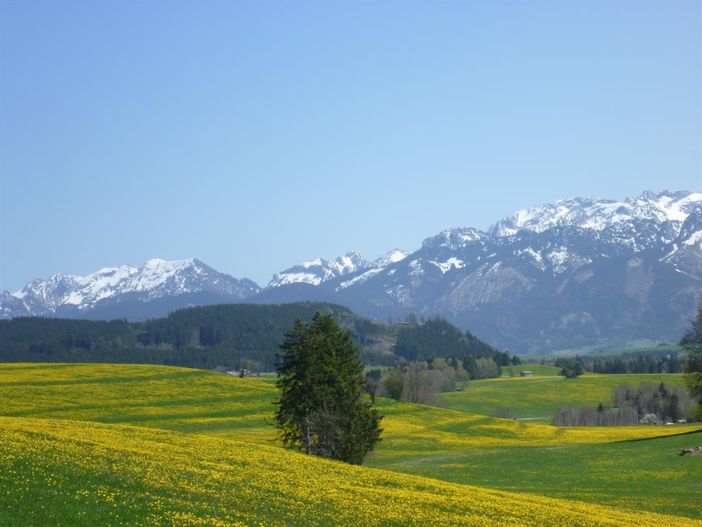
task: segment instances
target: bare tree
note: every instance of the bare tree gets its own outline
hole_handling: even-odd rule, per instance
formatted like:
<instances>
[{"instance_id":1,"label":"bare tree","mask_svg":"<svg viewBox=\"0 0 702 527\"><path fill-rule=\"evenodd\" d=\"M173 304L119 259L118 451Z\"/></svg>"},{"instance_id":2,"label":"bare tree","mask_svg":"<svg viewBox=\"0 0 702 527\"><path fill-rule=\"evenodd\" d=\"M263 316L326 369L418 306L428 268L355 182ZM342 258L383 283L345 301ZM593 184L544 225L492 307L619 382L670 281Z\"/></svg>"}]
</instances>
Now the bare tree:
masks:
<instances>
[{"instance_id":1,"label":"bare tree","mask_svg":"<svg viewBox=\"0 0 702 527\"><path fill-rule=\"evenodd\" d=\"M387 371L381 380L381 384L386 394L390 397L396 400L400 400L403 396L404 384L404 376L400 368L396 367Z\"/></svg>"},{"instance_id":2,"label":"bare tree","mask_svg":"<svg viewBox=\"0 0 702 527\"><path fill-rule=\"evenodd\" d=\"M554 415L553 423L558 426L615 426L639 424L651 424L663 422L676 421L680 419L694 419L694 409L695 401L680 387L669 388L662 383L658 384L647 382L643 382L636 388L629 386L620 386L613 389L613 408L605 408L601 403L597 409L591 408L579 408L563 407Z\"/></svg>"},{"instance_id":3,"label":"bare tree","mask_svg":"<svg viewBox=\"0 0 702 527\"><path fill-rule=\"evenodd\" d=\"M381 380L381 376L382 372L378 369L374 369L366 372L364 379L364 391L369 394L371 400L371 404L375 406L377 393L380 386Z\"/></svg>"},{"instance_id":4,"label":"bare tree","mask_svg":"<svg viewBox=\"0 0 702 527\"><path fill-rule=\"evenodd\" d=\"M498 377L500 371L498 366L492 358L488 357L480 357L476 359L476 378L480 379Z\"/></svg>"},{"instance_id":5,"label":"bare tree","mask_svg":"<svg viewBox=\"0 0 702 527\"><path fill-rule=\"evenodd\" d=\"M441 378L441 372L434 370L430 370L426 362L416 362L409 365L404 374L404 386L403 384L404 399L410 402L426 404L435 404L439 401L437 396L440 390Z\"/></svg>"}]
</instances>

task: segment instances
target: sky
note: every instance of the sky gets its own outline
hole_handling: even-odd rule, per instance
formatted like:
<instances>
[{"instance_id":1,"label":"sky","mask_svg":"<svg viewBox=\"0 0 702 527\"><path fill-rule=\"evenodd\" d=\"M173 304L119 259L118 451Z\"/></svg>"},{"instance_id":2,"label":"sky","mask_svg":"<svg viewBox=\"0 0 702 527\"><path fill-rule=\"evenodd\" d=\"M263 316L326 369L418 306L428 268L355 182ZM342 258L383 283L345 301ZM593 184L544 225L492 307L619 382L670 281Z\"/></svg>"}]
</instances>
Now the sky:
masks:
<instances>
[{"instance_id":1,"label":"sky","mask_svg":"<svg viewBox=\"0 0 702 527\"><path fill-rule=\"evenodd\" d=\"M220 271L266 284L274 272L318 256L330 259L353 249L373 259L396 247L414 251L424 238L454 226L484 228L518 209L573 196L621 199L649 190L702 190L702 15L699 1L511 1L195 2L47 2L0 0L0 289L16 290L32 279L57 273L86 274L105 266L140 265L150 258L198 258Z\"/></svg>"}]
</instances>

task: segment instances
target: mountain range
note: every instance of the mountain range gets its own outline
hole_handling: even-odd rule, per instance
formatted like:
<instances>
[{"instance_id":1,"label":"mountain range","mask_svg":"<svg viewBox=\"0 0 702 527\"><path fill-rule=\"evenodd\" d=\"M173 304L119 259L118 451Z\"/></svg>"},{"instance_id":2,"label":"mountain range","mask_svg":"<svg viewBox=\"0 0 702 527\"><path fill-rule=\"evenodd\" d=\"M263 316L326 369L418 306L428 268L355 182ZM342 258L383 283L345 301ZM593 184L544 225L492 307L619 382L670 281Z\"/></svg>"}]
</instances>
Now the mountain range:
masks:
<instances>
[{"instance_id":1,"label":"mountain range","mask_svg":"<svg viewBox=\"0 0 702 527\"><path fill-rule=\"evenodd\" d=\"M13 294L6 291L0 296L0 318L10 318L18 316L52 316L96 319L105 318L125 318L137 320L169 312L180 307L242 301L259 293L262 289L254 282L247 279L237 279L216 271L197 259L168 261L153 258L140 267L126 265L101 269L86 276L55 274L47 280L35 279Z\"/></svg>"},{"instance_id":2,"label":"mountain range","mask_svg":"<svg viewBox=\"0 0 702 527\"><path fill-rule=\"evenodd\" d=\"M136 320L163 315L179 307L234 302L271 303L312 300L334 302L376 319L398 319L413 313L420 317L439 315L495 345L518 353L539 352L596 346L618 346L637 340L678 341L702 296L702 192L667 192L647 193L623 201L573 198L518 211L484 231L468 227L448 229L423 241L420 248L412 252L394 250L371 262L354 251L330 261L318 258L279 271L263 289L252 281L220 273L196 259L173 261L151 260L141 267L124 266L102 269L88 276L54 275L47 280L34 280L15 293L5 291L0 297L0 318L35 315L86 318L124 318Z\"/></svg>"}]
</instances>

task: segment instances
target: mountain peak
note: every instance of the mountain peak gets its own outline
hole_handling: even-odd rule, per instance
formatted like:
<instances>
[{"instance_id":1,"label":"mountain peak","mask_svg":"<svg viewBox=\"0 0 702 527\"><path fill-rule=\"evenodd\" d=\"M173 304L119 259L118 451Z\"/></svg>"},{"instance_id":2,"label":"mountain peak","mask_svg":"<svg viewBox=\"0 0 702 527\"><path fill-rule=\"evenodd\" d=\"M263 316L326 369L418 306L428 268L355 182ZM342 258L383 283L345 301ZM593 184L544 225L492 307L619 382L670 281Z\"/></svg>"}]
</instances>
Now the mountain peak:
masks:
<instances>
[{"instance_id":1,"label":"mountain peak","mask_svg":"<svg viewBox=\"0 0 702 527\"><path fill-rule=\"evenodd\" d=\"M555 227L574 227L587 230L600 231L619 225L637 222L651 222L660 223L671 222L673 229L679 229L691 210L697 206L702 205L702 194L685 191L665 191L658 193L647 191L638 196L621 201L602 199L573 198L560 200L530 208L519 210L512 215L496 223L490 230L491 234L501 237L511 236L522 230L540 233Z\"/></svg>"},{"instance_id":2,"label":"mountain peak","mask_svg":"<svg viewBox=\"0 0 702 527\"><path fill-rule=\"evenodd\" d=\"M456 228L447 229L434 236L425 239L422 243L422 248L437 247L445 247L451 249L455 249L460 248L483 239L487 236L486 233L471 227L460 227Z\"/></svg>"},{"instance_id":3,"label":"mountain peak","mask_svg":"<svg viewBox=\"0 0 702 527\"><path fill-rule=\"evenodd\" d=\"M378 268L383 268L393 264L401 261L407 257L411 252L395 248L382 256L376 259L373 263L373 267Z\"/></svg>"},{"instance_id":4,"label":"mountain peak","mask_svg":"<svg viewBox=\"0 0 702 527\"><path fill-rule=\"evenodd\" d=\"M145 302L168 296L207 293L240 299L246 298L259 292L260 288L250 280L239 280L218 272L196 259L170 260L156 258L148 260L141 268L127 265L116 267L104 267L85 276L54 274L46 280L35 279L20 290L9 295L13 298L13 316L26 315L45 315L54 314L67 310L86 311L108 301L118 301L126 295L136 297ZM0 316L6 316L7 309L0 309ZM1 308L8 303L10 299L4 298ZM23 307L17 313L18 305Z\"/></svg>"},{"instance_id":5,"label":"mountain peak","mask_svg":"<svg viewBox=\"0 0 702 527\"><path fill-rule=\"evenodd\" d=\"M369 266L368 262L358 251L351 251L337 258L334 261L337 265L338 270L340 275L351 273Z\"/></svg>"},{"instance_id":6,"label":"mountain peak","mask_svg":"<svg viewBox=\"0 0 702 527\"><path fill-rule=\"evenodd\" d=\"M495 224L488 232L469 227L449 228L423 241L422 246L411 254L395 249L370 263L356 250L330 260L314 258L275 274L266 293L249 301L326 300L349 305L372 317L403 316L407 313L444 316L468 328L475 328L498 343L511 347L591 345L601 339L639 338L643 334L659 339L668 338L682 328L702 294L702 192L668 191L646 191L628 199L568 198L521 210ZM106 267L85 276L58 274L28 283L20 292L0 294L0 318L28 315L92 317L125 313L134 320L133 310L144 314L144 304L161 305L162 313L197 302L208 303L247 301L261 290L254 283L221 274L195 258L170 261L154 257L140 267L128 266ZM654 328L653 320L665 321Z\"/></svg>"},{"instance_id":7,"label":"mountain peak","mask_svg":"<svg viewBox=\"0 0 702 527\"><path fill-rule=\"evenodd\" d=\"M270 288L293 284L303 284L318 285L331 279L353 273L366 268L370 265L357 251L350 251L343 255L338 257L331 261L326 260L322 258L316 258L288 268L274 275L268 286Z\"/></svg>"},{"instance_id":8,"label":"mountain peak","mask_svg":"<svg viewBox=\"0 0 702 527\"><path fill-rule=\"evenodd\" d=\"M193 258L176 260L167 260L159 258L154 258L148 260L143 267L145 269L152 269L166 272L178 269L181 270L195 265L200 262Z\"/></svg>"}]
</instances>

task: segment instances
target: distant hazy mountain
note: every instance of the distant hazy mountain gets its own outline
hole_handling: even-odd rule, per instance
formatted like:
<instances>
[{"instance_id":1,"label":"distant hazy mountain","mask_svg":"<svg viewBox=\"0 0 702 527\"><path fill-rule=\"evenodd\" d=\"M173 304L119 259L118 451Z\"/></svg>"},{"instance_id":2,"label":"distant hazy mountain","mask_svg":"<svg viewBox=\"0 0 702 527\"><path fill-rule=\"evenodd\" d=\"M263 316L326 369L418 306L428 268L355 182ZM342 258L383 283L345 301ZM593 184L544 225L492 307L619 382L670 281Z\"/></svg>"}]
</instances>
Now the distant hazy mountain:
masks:
<instances>
[{"instance_id":1,"label":"distant hazy mountain","mask_svg":"<svg viewBox=\"0 0 702 527\"><path fill-rule=\"evenodd\" d=\"M449 229L429 238L412 254L396 250L371 263L354 251L331 261L318 258L289 268L276 274L264 290L249 280L239 280L217 272L195 259L176 262L153 260L140 268L126 266L102 270L85 277L56 275L45 281L35 280L16 293L4 292L0 298L0 318L32 314L93 318L126 317L133 320L159 315L186 305L242 301L264 303L318 300L346 305L361 314L382 319L402 317L410 313L422 316L440 315L494 344L517 352L550 350L593 345L613 345L637 339L677 341L702 296L702 193L680 192L647 193L624 201L574 198L519 211L484 231L466 227Z\"/></svg>"},{"instance_id":2,"label":"distant hazy mountain","mask_svg":"<svg viewBox=\"0 0 702 527\"><path fill-rule=\"evenodd\" d=\"M243 279L239 280L218 272L197 259L170 261L151 259L142 267L124 266L102 269L86 276L55 274L47 280L36 279L15 293L4 292L0 298L0 315L4 318L30 315L63 316L86 318L116 317L134 319L160 315L180 307L205 304L242 301L258 293L261 289L251 280Z\"/></svg>"}]
</instances>

